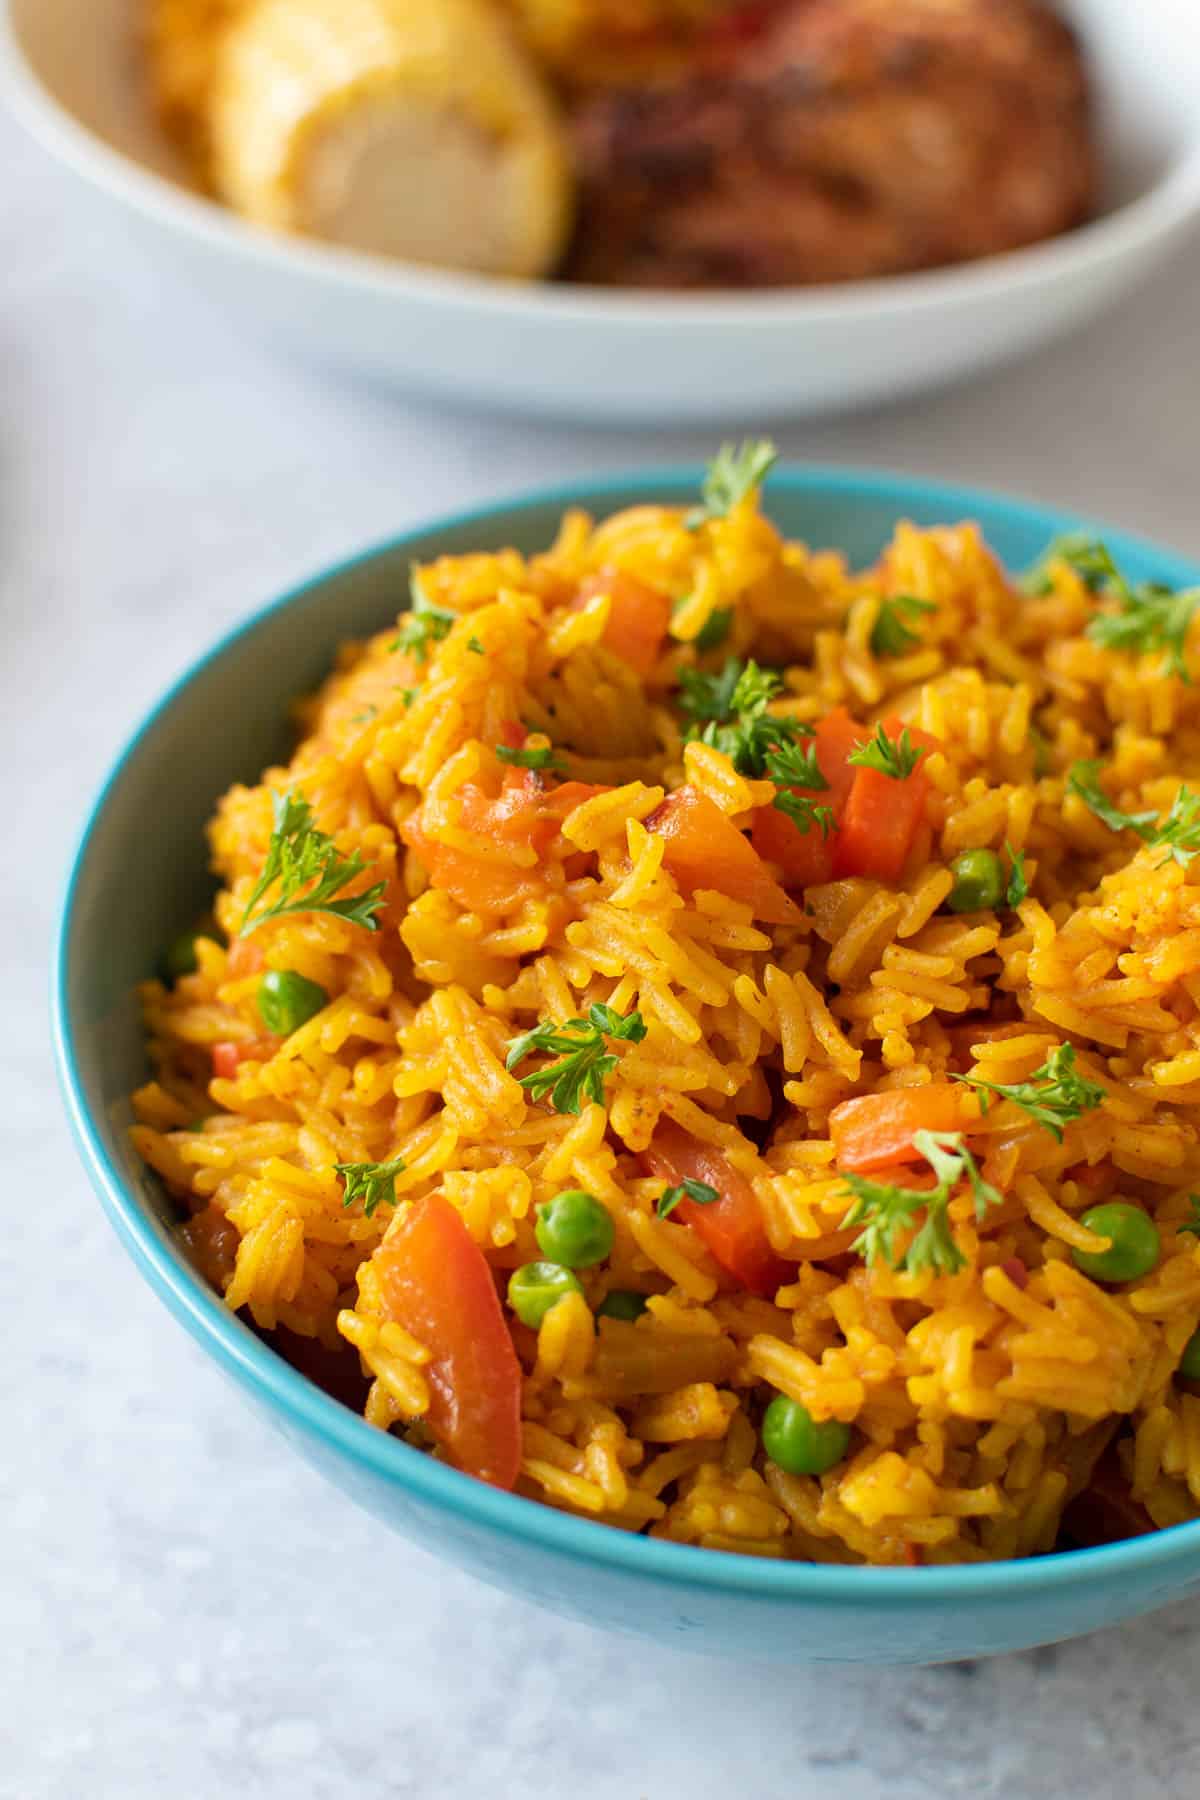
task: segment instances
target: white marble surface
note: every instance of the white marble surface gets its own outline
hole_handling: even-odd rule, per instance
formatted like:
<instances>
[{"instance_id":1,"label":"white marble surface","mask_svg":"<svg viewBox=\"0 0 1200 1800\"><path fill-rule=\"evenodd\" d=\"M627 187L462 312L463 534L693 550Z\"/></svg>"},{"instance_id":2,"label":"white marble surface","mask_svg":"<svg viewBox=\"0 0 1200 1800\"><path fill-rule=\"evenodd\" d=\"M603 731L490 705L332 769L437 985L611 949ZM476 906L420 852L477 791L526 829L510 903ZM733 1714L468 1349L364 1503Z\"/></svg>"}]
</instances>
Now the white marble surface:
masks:
<instances>
[{"instance_id":1,"label":"white marble surface","mask_svg":"<svg viewBox=\"0 0 1200 1800\"><path fill-rule=\"evenodd\" d=\"M55 1091L45 1028L46 944L68 842L102 765L163 684L229 621L324 561L442 507L542 479L708 449L701 437L632 438L439 414L283 364L98 231L82 196L0 117L0 770L7 785L0 925L7 1027L0 1039L7 1245L0 1259L0 1792L7 1800L332 1799L345 1795L510 1800L548 1790L587 1800L711 1800L727 1794L829 1800L1092 1796L1176 1800L1196 1789L1200 1610L1191 1605L1092 1640L968 1669L917 1671L758 1670L673 1656L556 1621L448 1571L361 1516L263 1433L147 1291L116 1245L73 1157ZM1182 258L1124 313L1024 367L880 416L779 432L790 455L877 462L1023 489L1158 535L1200 555L1197 479L1200 249Z\"/></svg>"}]
</instances>

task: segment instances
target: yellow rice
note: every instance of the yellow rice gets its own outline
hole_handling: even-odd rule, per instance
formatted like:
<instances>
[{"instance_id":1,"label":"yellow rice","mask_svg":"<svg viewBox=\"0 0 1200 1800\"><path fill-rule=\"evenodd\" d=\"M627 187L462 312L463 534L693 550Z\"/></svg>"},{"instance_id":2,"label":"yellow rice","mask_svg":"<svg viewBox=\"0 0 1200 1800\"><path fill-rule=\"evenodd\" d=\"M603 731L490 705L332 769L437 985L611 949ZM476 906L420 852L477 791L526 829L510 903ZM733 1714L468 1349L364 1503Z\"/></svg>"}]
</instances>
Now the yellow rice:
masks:
<instances>
[{"instance_id":1,"label":"yellow rice","mask_svg":"<svg viewBox=\"0 0 1200 1800\"><path fill-rule=\"evenodd\" d=\"M1019 597L971 524L923 531L903 523L877 569L854 575L838 555L783 541L751 498L694 532L674 510L643 506L601 522L568 513L553 548L527 561L512 550L443 560L420 572L426 597L464 615L420 670L392 648L396 630L345 648L321 693L302 705L295 757L222 799L211 829L218 933L199 943L197 973L143 990L155 1078L136 1095L138 1149L208 1234L184 1227L206 1271L255 1325L357 1353L368 1381L367 1420L427 1448L428 1351L389 1317L371 1260L394 1215L346 1207L334 1164L405 1159L397 1205L436 1191L456 1208L499 1279L536 1257L535 1206L568 1186L593 1193L615 1218L614 1253L517 1345L524 1366L522 1494L581 1515L679 1542L817 1562L962 1562L1047 1552L1106 1451L1155 1526L1200 1514L1200 1399L1175 1372L1200 1318L1200 1248L1177 1229L1200 1178L1200 887L1189 871L1103 826L1064 786L1076 758L1104 757L1119 806L1166 809L1181 779L1200 779L1200 692L1147 659L1100 648L1083 633L1096 602L1065 563L1041 598ZM787 668L785 710L814 721L841 704L865 722L893 711L932 734L929 852L896 888L856 878L809 890L799 925L767 928L718 891L680 892L645 821L684 777L741 824L766 792L710 747L684 746L672 692L705 623L732 608L730 639L700 662L715 669L730 652ZM1006 1199L978 1225L968 1195L950 1206L965 1269L950 1277L868 1268L835 1237L849 1202L828 1142L828 1113L848 1096L927 1083L963 1066L998 1084L1024 1079L1063 1041L1109 1098L1068 1128L1062 1144L1009 1105L991 1108L971 1142ZM457 792L489 756L507 720L522 720L564 746L571 776L612 789L575 809L539 889L498 920L481 918L429 883L398 830L420 804L440 839L485 864L497 848L456 824ZM269 1054L212 1079L212 1045L261 1039L255 968L228 949L267 852L271 790L292 789L389 890L377 934L317 913L276 921L255 935L268 963L322 984L330 1004ZM752 1182L772 1246L796 1273L770 1300L733 1285L690 1227L654 1213L662 1187L636 1159L664 1116L718 1149ZM605 1098L573 1118L531 1101L503 1060L511 1036L601 1001L643 1013L647 1038L623 1048ZM1113 1290L1085 1278L1070 1253L1099 1243L1079 1222L1093 1198L1074 1171L1111 1165L1119 1192L1156 1216L1163 1252L1151 1275ZM613 566L680 600L665 654L645 682L603 646L607 600L569 610L582 581ZM758 1423L773 1391L853 1427L850 1455L821 1478L788 1475L764 1458ZM1031 894L1016 913L947 913L948 863L964 847L1026 851ZM877 659L870 631L888 592L934 602L911 652ZM977 1043L964 1066L947 1031L990 1011L1027 1022L1022 1034ZM636 1325L594 1319L595 1306L614 1288L653 1296ZM741 1127L770 1109L767 1071L788 1104L765 1151Z\"/></svg>"}]
</instances>

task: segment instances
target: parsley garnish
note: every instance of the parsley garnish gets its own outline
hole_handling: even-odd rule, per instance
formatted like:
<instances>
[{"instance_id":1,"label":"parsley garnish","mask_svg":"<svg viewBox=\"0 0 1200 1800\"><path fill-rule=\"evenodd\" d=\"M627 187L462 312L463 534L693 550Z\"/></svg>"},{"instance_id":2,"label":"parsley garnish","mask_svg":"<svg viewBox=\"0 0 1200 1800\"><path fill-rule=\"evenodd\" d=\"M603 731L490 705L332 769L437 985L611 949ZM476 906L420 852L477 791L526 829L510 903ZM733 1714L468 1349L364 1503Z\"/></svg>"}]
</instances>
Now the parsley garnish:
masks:
<instances>
[{"instance_id":1,"label":"parsley garnish","mask_svg":"<svg viewBox=\"0 0 1200 1800\"><path fill-rule=\"evenodd\" d=\"M456 622L459 615L453 611L435 604L427 598L420 582L419 571L414 564L410 572L410 590L411 610L400 626L398 634L389 646L390 651L403 650L411 654L421 663L427 661L430 644L443 640Z\"/></svg>"},{"instance_id":2,"label":"parsley garnish","mask_svg":"<svg viewBox=\"0 0 1200 1800\"><path fill-rule=\"evenodd\" d=\"M497 760L509 765L536 770L550 769L561 770L566 768L565 762L551 746L516 748L503 744L494 747Z\"/></svg>"},{"instance_id":3,"label":"parsley garnish","mask_svg":"<svg viewBox=\"0 0 1200 1800\"><path fill-rule=\"evenodd\" d=\"M1092 813L1112 831L1133 830L1147 842L1153 837L1158 813L1151 811L1135 814L1123 813L1109 798L1099 784L1099 775L1102 765L1098 760L1077 761L1070 769L1067 780L1067 791L1082 800Z\"/></svg>"},{"instance_id":4,"label":"parsley garnish","mask_svg":"<svg viewBox=\"0 0 1200 1800\"><path fill-rule=\"evenodd\" d=\"M888 737L881 721L873 737L850 753L847 758L848 763L856 766L874 769L892 779L903 780L910 776L927 752L926 747L912 745L908 727L903 727L898 738L894 740Z\"/></svg>"},{"instance_id":5,"label":"parsley garnish","mask_svg":"<svg viewBox=\"0 0 1200 1800\"><path fill-rule=\"evenodd\" d=\"M899 657L921 641L919 635L905 622L937 610L935 603L909 595L886 596L882 601L870 636L870 648L876 657Z\"/></svg>"},{"instance_id":6,"label":"parsley garnish","mask_svg":"<svg viewBox=\"0 0 1200 1800\"><path fill-rule=\"evenodd\" d=\"M603 1002L590 1006L587 1016L567 1020L562 1024L546 1023L513 1039L509 1044L505 1065L510 1072L531 1054L542 1053L559 1059L519 1079L534 1101L549 1095L555 1111L578 1115L583 1095L603 1106L605 1078L618 1066L617 1056L605 1050L605 1038L637 1043L644 1039L647 1027L636 1010L623 1016Z\"/></svg>"},{"instance_id":7,"label":"parsley garnish","mask_svg":"<svg viewBox=\"0 0 1200 1800\"><path fill-rule=\"evenodd\" d=\"M966 1262L952 1235L947 1214L949 1198L965 1175L973 1191L977 1219L982 1219L988 1207L1001 1204L1001 1194L981 1177L974 1159L965 1146L962 1133L937 1133L923 1130L913 1133L913 1145L930 1164L937 1181L935 1188L916 1190L877 1182L850 1174L844 1179L856 1199L842 1221L843 1228L859 1225L864 1227L850 1248L860 1253L869 1266L881 1257L892 1269L917 1274L930 1270L937 1274L955 1274ZM897 1239L923 1209L926 1218L903 1253L899 1253Z\"/></svg>"},{"instance_id":8,"label":"parsley garnish","mask_svg":"<svg viewBox=\"0 0 1200 1800\"><path fill-rule=\"evenodd\" d=\"M1026 852L1015 852L1006 840L1004 847L1010 861L1010 870L1006 892L1006 905L1015 911L1027 897L1029 891L1025 867Z\"/></svg>"},{"instance_id":9,"label":"parsley garnish","mask_svg":"<svg viewBox=\"0 0 1200 1800\"><path fill-rule=\"evenodd\" d=\"M1048 591L1047 565L1057 558L1073 568L1091 592L1115 603L1115 610L1100 613L1088 623L1087 635L1102 647L1142 654L1157 650L1165 651L1164 671L1190 682L1185 655L1188 632L1200 601L1200 589L1173 590L1157 582L1132 583L1122 574L1104 543L1081 532L1057 539L1031 578L1043 584L1033 591Z\"/></svg>"},{"instance_id":10,"label":"parsley garnish","mask_svg":"<svg viewBox=\"0 0 1200 1800\"><path fill-rule=\"evenodd\" d=\"M1126 585L1109 551L1103 542L1083 531L1061 534L1052 541L1041 558L1023 577L1021 584L1026 591L1040 596L1052 592L1053 583L1050 571L1053 563L1059 561L1071 567L1091 593L1097 593L1110 586L1117 590L1125 589Z\"/></svg>"},{"instance_id":11,"label":"parsley garnish","mask_svg":"<svg viewBox=\"0 0 1200 1800\"><path fill-rule=\"evenodd\" d=\"M1156 866L1160 868L1173 860L1185 869L1200 851L1200 796L1181 783L1169 812L1160 824L1156 811L1128 814L1118 809L1099 785L1100 761L1092 760L1075 763L1068 774L1067 789L1083 801L1094 814L1112 831L1132 830L1151 847L1167 849L1167 854Z\"/></svg>"},{"instance_id":12,"label":"parsley garnish","mask_svg":"<svg viewBox=\"0 0 1200 1800\"><path fill-rule=\"evenodd\" d=\"M1188 1197L1188 1203L1191 1210L1191 1217L1176 1226L1176 1233L1181 1234L1192 1234L1200 1238L1200 1196L1191 1193Z\"/></svg>"},{"instance_id":13,"label":"parsley garnish","mask_svg":"<svg viewBox=\"0 0 1200 1800\"><path fill-rule=\"evenodd\" d=\"M690 1198L698 1205L710 1205L720 1198L717 1188L698 1180L685 1178L680 1184L666 1188L657 1202L656 1213L660 1219L666 1219L683 1198Z\"/></svg>"},{"instance_id":14,"label":"parsley garnish","mask_svg":"<svg viewBox=\"0 0 1200 1800\"><path fill-rule=\"evenodd\" d=\"M405 1158L398 1156L390 1162L381 1163L335 1164L335 1170L345 1181L343 1206L348 1207L357 1199L362 1199L364 1216L370 1218L381 1203L396 1207L395 1179L406 1167Z\"/></svg>"},{"instance_id":15,"label":"parsley garnish","mask_svg":"<svg viewBox=\"0 0 1200 1800\"><path fill-rule=\"evenodd\" d=\"M687 530L694 530L709 520L724 517L750 493L761 486L777 459L777 448L768 440L746 440L739 446L724 444L709 466L702 488L702 504L688 512L684 521Z\"/></svg>"},{"instance_id":16,"label":"parsley garnish","mask_svg":"<svg viewBox=\"0 0 1200 1800\"><path fill-rule=\"evenodd\" d=\"M389 647L392 651L401 650L411 654L422 664L428 659L430 644L441 641L447 636L455 621L456 615L439 608L429 608L420 612L410 612L403 622L396 637Z\"/></svg>"},{"instance_id":17,"label":"parsley garnish","mask_svg":"<svg viewBox=\"0 0 1200 1800\"><path fill-rule=\"evenodd\" d=\"M1055 1048L1044 1064L1034 1071L1026 1081L1012 1084L996 1084L974 1076L957 1076L953 1078L973 1088L979 1096L981 1111L986 1114L992 1096L1012 1101L1061 1143L1065 1126L1102 1104L1106 1096L1104 1088L1087 1080L1077 1072L1074 1047L1068 1043Z\"/></svg>"},{"instance_id":18,"label":"parsley garnish","mask_svg":"<svg viewBox=\"0 0 1200 1800\"><path fill-rule=\"evenodd\" d=\"M829 784L818 763L815 741L793 742L783 744L766 756L767 773L777 785L802 788L812 791L828 790Z\"/></svg>"},{"instance_id":19,"label":"parsley garnish","mask_svg":"<svg viewBox=\"0 0 1200 1800\"><path fill-rule=\"evenodd\" d=\"M772 804L805 834L815 827L827 838L835 827L834 815L831 807L815 803L810 793L829 789L829 784L818 765L815 742L792 742L781 745L765 757L766 772L778 787Z\"/></svg>"},{"instance_id":20,"label":"parsley garnish","mask_svg":"<svg viewBox=\"0 0 1200 1800\"><path fill-rule=\"evenodd\" d=\"M812 736L812 727L793 719L770 714L766 709L782 688L782 680L775 672L761 669L752 659L743 664L731 657L718 674L708 675L689 670L680 672L681 709L692 721L685 734L689 740L697 739L725 753L739 773L760 778L766 771L768 756L802 736Z\"/></svg>"},{"instance_id":21,"label":"parsley garnish","mask_svg":"<svg viewBox=\"0 0 1200 1800\"><path fill-rule=\"evenodd\" d=\"M1168 853L1157 866L1162 867L1172 859L1184 868L1188 867L1192 858L1200 853L1200 796L1181 784L1166 818L1147 841L1153 846L1166 848Z\"/></svg>"},{"instance_id":22,"label":"parsley garnish","mask_svg":"<svg viewBox=\"0 0 1200 1800\"><path fill-rule=\"evenodd\" d=\"M418 691L416 687L400 687L399 691L403 700L406 710L411 707Z\"/></svg>"},{"instance_id":23,"label":"parsley garnish","mask_svg":"<svg viewBox=\"0 0 1200 1800\"><path fill-rule=\"evenodd\" d=\"M828 838L835 828L835 817L831 806L817 804L807 795L788 788L778 790L772 804L785 815L804 835L814 828L819 829L823 838Z\"/></svg>"},{"instance_id":24,"label":"parsley garnish","mask_svg":"<svg viewBox=\"0 0 1200 1800\"><path fill-rule=\"evenodd\" d=\"M311 808L301 794L284 794L271 793L274 824L263 872L247 903L239 928L239 936L248 935L269 919L306 912L327 912L371 931L377 930L377 916L387 884L381 881L360 894L340 900L333 898L366 867L357 851L348 859L338 852L332 839L313 825ZM255 913L254 909L277 879L280 887L275 900Z\"/></svg>"},{"instance_id":25,"label":"parsley garnish","mask_svg":"<svg viewBox=\"0 0 1200 1800\"><path fill-rule=\"evenodd\" d=\"M472 636L468 641L467 647L468 651L481 656L486 654L485 647L476 636Z\"/></svg>"},{"instance_id":26,"label":"parsley garnish","mask_svg":"<svg viewBox=\"0 0 1200 1800\"><path fill-rule=\"evenodd\" d=\"M719 674L710 674L688 669L680 670L680 709L692 722L725 720L733 709L733 698L745 665L733 657L727 659Z\"/></svg>"}]
</instances>

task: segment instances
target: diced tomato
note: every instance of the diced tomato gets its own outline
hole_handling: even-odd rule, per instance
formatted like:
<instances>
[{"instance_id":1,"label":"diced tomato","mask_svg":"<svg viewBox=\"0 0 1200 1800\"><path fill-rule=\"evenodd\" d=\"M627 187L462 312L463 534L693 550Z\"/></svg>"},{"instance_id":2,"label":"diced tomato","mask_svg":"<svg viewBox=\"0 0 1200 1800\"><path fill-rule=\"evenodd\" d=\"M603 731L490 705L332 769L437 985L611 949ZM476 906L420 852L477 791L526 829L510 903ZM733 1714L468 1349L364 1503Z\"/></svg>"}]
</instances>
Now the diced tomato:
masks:
<instances>
[{"instance_id":1,"label":"diced tomato","mask_svg":"<svg viewBox=\"0 0 1200 1800\"><path fill-rule=\"evenodd\" d=\"M948 1082L935 1083L852 1098L836 1106L830 1114L829 1129L839 1170L866 1174L894 1164L921 1162L921 1154L912 1143L916 1131L958 1132L978 1118L978 1104L964 1087Z\"/></svg>"},{"instance_id":2,"label":"diced tomato","mask_svg":"<svg viewBox=\"0 0 1200 1800\"><path fill-rule=\"evenodd\" d=\"M815 730L816 760L829 786L822 794L823 801L832 807L836 817L840 817L858 773L856 766L848 761L849 755L872 735L871 728L853 719L843 706L835 709L818 723Z\"/></svg>"},{"instance_id":3,"label":"diced tomato","mask_svg":"<svg viewBox=\"0 0 1200 1800\"><path fill-rule=\"evenodd\" d=\"M837 833L825 838L816 826L805 833L774 805L756 810L751 837L756 851L780 868L787 888L818 886L831 880L835 872ZM817 724L813 741L817 763L827 784L824 789L794 789L834 812L835 828L841 819L858 771L848 760L850 753L872 735L869 727L854 721L844 707L838 707Z\"/></svg>"},{"instance_id":4,"label":"diced tomato","mask_svg":"<svg viewBox=\"0 0 1200 1800\"><path fill-rule=\"evenodd\" d=\"M1000 1266L1003 1271L1018 1289L1023 1290L1028 1286L1029 1278L1029 1271L1023 1259L1014 1256L1003 1261Z\"/></svg>"},{"instance_id":5,"label":"diced tomato","mask_svg":"<svg viewBox=\"0 0 1200 1800\"><path fill-rule=\"evenodd\" d=\"M718 1151L697 1141L674 1121L664 1120L659 1124L642 1160L650 1172L675 1186L690 1178L715 1188L720 1198L705 1205L688 1198L682 1199L671 1215L695 1230L718 1263L750 1291L770 1299L793 1275L794 1269L774 1252L767 1237L760 1207L751 1185Z\"/></svg>"},{"instance_id":6,"label":"diced tomato","mask_svg":"<svg viewBox=\"0 0 1200 1800\"><path fill-rule=\"evenodd\" d=\"M707 796L686 785L672 793L645 821L647 829L667 840L663 862L684 890L712 889L750 906L754 917L768 923L784 925L799 922L800 910L772 875L750 842Z\"/></svg>"},{"instance_id":7,"label":"diced tomato","mask_svg":"<svg viewBox=\"0 0 1200 1800\"><path fill-rule=\"evenodd\" d=\"M229 1079L235 1078L240 1063L248 1060L267 1061L274 1053L279 1040L272 1038L220 1042L212 1046L211 1055L214 1076Z\"/></svg>"},{"instance_id":8,"label":"diced tomato","mask_svg":"<svg viewBox=\"0 0 1200 1800\"><path fill-rule=\"evenodd\" d=\"M226 958L226 977L231 980L243 978L260 972L265 965L264 951L258 940L237 937L230 946Z\"/></svg>"},{"instance_id":9,"label":"diced tomato","mask_svg":"<svg viewBox=\"0 0 1200 1800\"><path fill-rule=\"evenodd\" d=\"M922 1567L924 1560L922 1546L909 1542L904 1545L904 1560L906 1565L910 1567Z\"/></svg>"},{"instance_id":10,"label":"diced tomato","mask_svg":"<svg viewBox=\"0 0 1200 1800\"><path fill-rule=\"evenodd\" d=\"M899 781L875 769L854 766L854 779L840 817L833 865L837 876L864 876L890 883L899 879L923 821L929 784L923 757L909 776ZM910 741L928 752L941 747L937 739L917 728L908 726ZM883 722L888 738L897 741L904 726L894 715Z\"/></svg>"},{"instance_id":11,"label":"diced tomato","mask_svg":"<svg viewBox=\"0 0 1200 1800\"><path fill-rule=\"evenodd\" d=\"M389 1316L432 1352L432 1361L422 1369L432 1396L428 1425L457 1468L505 1490L514 1487L521 1462L521 1371L488 1263L454 1207L438 1194L415 1202L399 1219L374 1257Z\"/></svg>"},{"instance_id":12,"label":"diced tomato","mask_svg":"<svg viewBox=\"0 0 1200 1800\"><path fill-rule=\"evenodd\" d=\"M648 675L659 659L668 631L672 608L670 597L616 568L607 568L583 582L575 605L579 608L598 593L608 594L611 602L609 617L603 640L604 644L641 676Z\"/></svg>"},{"instance_id":13,"label":"diced tomato","mask_svg":"<svg viewBox=\"0 0 1200 1800\"><path fill-rule=\"evenodd\" d=\"M538 771L506 768L499 796L490 795L480 786L468 782L460 791L460 824L465 829L505 847L531 848L540 860L561 829L562 822L575 807L605 789L581 782L566 782L549 789ZM419 810L404 824L401 834L425 867L434 886L451 894L461 905L478 914L499 914L542 892L543 880L536 866L522 867L484 861L463 850L445 845L423 831Z\"/></svg>"},{"instance_id":14,"label":"diced tomato","mask_svg":"<svg viewBox=\"0 0 1200 1800\"><path fill-rule=\"evenodd\" d=\"M539 817L546 821L552 821L557 832L570 813L586 801L610 790L605 784L592 784L569 779L544 792L539 805Z\"/></svg>"},{"instance_id":15,"label":"diced tomato","mask_svg":"<svg viewBox=\"0 0 1200 1800\"><path fill-rule=\"evenodd\" d=\"M1116 1190L1118 1176L1114 1165L1107 1159L1093 1165L1079 1163L1066 1171L1066 1178L1071 1179L1095 1198L1104 1198Z\"/></svg>"},{"instance_id":16,"label":"diced tomato","mask_svg":"<svg viewBox=\"0 0 1200 1800\"><path fill-rule=\"evenodd\" d=\"M813 824L807 832L802 832L794 822L772 804L754 812L751 834L752 845L757 854L778 867L788 888L805 888L826 883L833 877L834 841ZM824 795L812 797L820 803L824 803Z\"/></svg>"}]
</instances>

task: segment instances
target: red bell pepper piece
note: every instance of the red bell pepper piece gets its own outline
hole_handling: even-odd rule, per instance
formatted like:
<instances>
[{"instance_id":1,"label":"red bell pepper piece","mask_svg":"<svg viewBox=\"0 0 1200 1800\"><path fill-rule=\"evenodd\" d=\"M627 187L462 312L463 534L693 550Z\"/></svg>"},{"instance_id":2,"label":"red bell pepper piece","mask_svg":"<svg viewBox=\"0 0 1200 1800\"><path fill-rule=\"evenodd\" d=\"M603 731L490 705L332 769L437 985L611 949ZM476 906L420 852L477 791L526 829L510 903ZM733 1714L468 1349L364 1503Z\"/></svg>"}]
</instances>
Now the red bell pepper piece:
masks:
<instances>
[{"instance_id":1,"label":"red bell pepper piece","mask_svg":"<svg viewBox=\"0 0 1200 1800\"><path fill-rule=\"evenodd\" d=\"M673 792L645 821L647 829L666 840L664 864L686 892L710 888L750 906L754 917L766 923L791 924L800 921L800 910L771 874L754 847L712 800L686 785Z\"/></svg>"},{"instance_id":2,"label":"red bell pepper piece","mask_svg":"<svg viewBox=\"0 0 1200 1800\"><path fill-rule=\"evenodd\" d=\"M505 1490L514 1487L521 1463L521 1371L488 1263L454 1207L438 1194L413 1203L401 1216L374 1257L389 1316L433 1353L423 1372L432 1396L426 1422L457 1468Z\"/></svg>"},{"instance_id":3,"label":"red bell pepper piece","mask_svg":"<svg viewBox=\"0 0 1200 1800\"><path fill-rule=\"evenodd\" d=\"M675 1187L688 1178L715 1188L719 1198L705 1205L685 1196L670 1215L695 1229L717 1262L748 1290L770 1299L795 1271L777 1255L768 1240L759 1203L749 1182L717 1150L696 1140L673 1120L661 1120L641 1160L650 1171Z\"/></svg>"}]
</instances>

